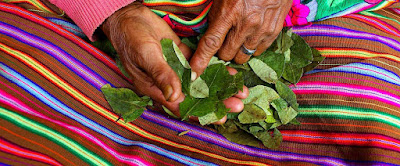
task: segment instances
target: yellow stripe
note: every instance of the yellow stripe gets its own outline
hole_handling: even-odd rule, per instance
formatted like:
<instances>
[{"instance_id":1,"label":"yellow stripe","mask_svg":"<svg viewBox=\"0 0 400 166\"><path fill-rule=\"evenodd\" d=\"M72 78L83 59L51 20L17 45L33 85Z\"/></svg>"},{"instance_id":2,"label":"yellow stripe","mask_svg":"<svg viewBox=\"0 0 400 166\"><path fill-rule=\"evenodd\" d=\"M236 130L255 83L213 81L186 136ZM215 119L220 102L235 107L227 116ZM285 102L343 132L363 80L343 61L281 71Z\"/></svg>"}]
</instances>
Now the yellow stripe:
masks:
<instances>
[{"instance_id":1,"label":"yellow stripe","mask_svg":"<svg viewBox=\"0 0 400 166\"><path fill-rule=\"evenodd\" d=\"M67 91L73 94L83 102L90 106L96 112L114 121L119 118L108 111L95 103L90 101L85 98L87 97L78 93L74 88L69 85L65 83L65 81L59 79L53 72L42 66L38 64L40 62L37 62L28 55L21 52L13 49L1 43L0 44L0 49L4 49L8 53L21 59L26 64L30 65L39 71L47 76L47 78L54 82L59 86L63 88L63 90ZM126 123L121 121L116 122L122 126L129 129L135 133L147 138L160 142L164 144L194 152L211 157L217 159L229 162L236 164L251 165L268 165L262 163L250 161L245 161L233 159L228 158L198 149L188 146L176 143L152 134L130 123Z\"/></svg>"},{"instance_id":2,"label":"yellow stripe","mask_svg":"<svg viewBox=\"0 0 400 166\"><path fill-rule=\"evenodd\" d=\"M24 0L26 1L20 0L3 0L4 2L9 3L21 3L25 2L30 4L39 9L42 11L53 14L57 14L54 12L49 8L43 4L39 1L31 0Z\"/></svg>"},{"instance_id":3,"label":"yellow stripe","mask_svg":"<svg viewBox=\"0 0 400 166\"><path fill-rule=\"evenodd\" d=\"M321 48L323 49L318 49L323 56L328 57L357 57L362 59L379 58L384 58L400 62L400 57L394 55L388 54L373 53L371 52L359 50L341 50L329 49Z\"/></svg>"}]
</instances>

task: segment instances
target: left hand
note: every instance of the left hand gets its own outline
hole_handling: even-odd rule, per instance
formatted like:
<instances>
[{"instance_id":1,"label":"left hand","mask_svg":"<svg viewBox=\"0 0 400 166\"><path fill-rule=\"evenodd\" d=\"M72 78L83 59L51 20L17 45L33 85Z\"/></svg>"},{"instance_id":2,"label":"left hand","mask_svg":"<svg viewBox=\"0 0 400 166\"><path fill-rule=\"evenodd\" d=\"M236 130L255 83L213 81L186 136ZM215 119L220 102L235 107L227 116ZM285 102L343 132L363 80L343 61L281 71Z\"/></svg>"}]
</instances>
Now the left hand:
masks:
<instances>
[{"instance_id":1,"label":"left hand","mask_svg":"<svg viewBox=\"0 0 400 166\"><path fill-rule=\"evenodd\" d=\"M214 0L213 5L208 15L208 20L209 26L205 34L201 39L195 53L190 62L192 68L198 76L203 72L212 56L218 52L219 58L226 61L234 60L237 64L242 64L246 62L250 59L249 55L244 54L241 50L242 45L248 49L257 50L254 54L255 57L262 54L272 43L279 34L283 27L284 20L288 13L292 3L292 0Z\"/></svg>"}]
</instances>

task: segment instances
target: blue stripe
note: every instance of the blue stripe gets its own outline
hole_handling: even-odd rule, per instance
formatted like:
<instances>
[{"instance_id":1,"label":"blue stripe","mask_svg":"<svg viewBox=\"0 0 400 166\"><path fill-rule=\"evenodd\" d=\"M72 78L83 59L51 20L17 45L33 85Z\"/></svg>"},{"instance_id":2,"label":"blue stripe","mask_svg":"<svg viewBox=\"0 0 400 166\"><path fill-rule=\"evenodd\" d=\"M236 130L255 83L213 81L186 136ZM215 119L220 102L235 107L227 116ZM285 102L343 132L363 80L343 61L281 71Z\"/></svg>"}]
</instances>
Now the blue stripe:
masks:
<instances>
[{"instance_id":1,"label":"blue stripe","mask_svg":"<svg viewBox=\"0 0 400 166\"><path fill-rule=\"evenodd\" d=\"M385 81L385 82L400 86L400 77L392 72L379 67L374 65L363 63L354 63L346 65L345 65L328 69L316 69L308 72L305 74L312 74L322 72L340 72L352 74L356 74L360 75L374 78L380 80ZM391 77L393 78L390 78L381 74L366 70L354 68L349 68L345 66L348 66L366 68L370 70L373 70L377 72L383 73ZM394 78L395 80L392 79Z\"/></svg>"},{"instance_id":2,"label":"blue stripe","mask_svg":"<svg viewBox=\"0 0 400 166\"><path fill-rule=\"evenodd\" d=\"M5 8L9 10L17 11L17 13L22 13L22 15L26 15L34 18L37 19L46 24L46 26L50 26L63 32L65 32L66 35L74 39L74 40L81 41L80 43L84 45L90 49L91 50L95 52L103 58L107 60L109 63L114 64L115 67L116 65L114 61L113 61L107 56L103 53L102 53L97 49L88 43L87 42L83 42L82 39L70 33L67 32L70 32L66 30L62 28L61 28L57 25L53 25L53 23L48 21L48 20L41 18L43 17L38 17L38 16L23 9L21 11L21 9L16 7L2 6L2 8Z\"/></svg>"},{"instance_id":3,"label":"blue stripe","mask_svg":"<svg viewBox=\"0 0 400 166\"><path fill-rule=\"evenodd\" d=\"M97 89L100 90L103 85L107 84L111 84L91 69L74 57L59 47L48 41L35 35L28 33L17 27L10 25L6 23L0 22L0 33L1 33L21 42L36 48L50 55L55 58L60 62L64 64L78 75ZM72 64L64 59L69 59L73 61L77 62L77 64ZM21 36L27 36L25 38ZM55 48L53 50L49 48ZM32 40L25 39L27 38ZM80 72L85 71L87 72Z\"/></svg>"},{"instance_id":4,"label":"blue stripe","mask_svg":"<svg viewBox=\"0 0 400 166\"><path fill-rule=\"evenodd\" d=\"M47 19L52 22L61 26L69 27L67 28L62 27L66 30L67 30L72 33L82 38L86 37L85 36L85 35L81 29L76 25L64 20L56 18L50 17L44 17Z\"/></svg>"},{"instance_id":5,"label":"blue stripe","mask_svg":"<svg viewBox=\"0 0 400 166\"><path fill-rule=\"evenodd\" d=\"M48 106L52 108L58 112L70 118L96 132L102 135L119 144L127 146L138 146L150 151L166 157L181 163L189 165L197 165L193 163L204 165L214 165L214 164L186 156L173 152L167 150L151 144L130 140L123 137L119 135L99 124L89 119L65 105L50 94L48 93L37 85L4 64L0 62L0 69L5 70L3 71L0 70L0 75L13 83L17 85L25 90L33 96Z\"/></svg>"}]
</instances>

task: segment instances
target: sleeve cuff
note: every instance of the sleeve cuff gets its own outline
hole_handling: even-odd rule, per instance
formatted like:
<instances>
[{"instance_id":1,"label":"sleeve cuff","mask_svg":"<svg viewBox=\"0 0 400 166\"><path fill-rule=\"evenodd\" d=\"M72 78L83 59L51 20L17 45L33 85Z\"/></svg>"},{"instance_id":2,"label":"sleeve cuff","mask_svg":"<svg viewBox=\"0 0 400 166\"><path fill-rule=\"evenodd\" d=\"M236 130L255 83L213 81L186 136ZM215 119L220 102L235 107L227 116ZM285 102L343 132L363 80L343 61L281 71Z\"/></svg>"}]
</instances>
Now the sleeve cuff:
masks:
<instances>
[{"instance_id":1,"label":"sleeve cuff","mask_svg":"<svg viewBox=\"0 0 400 166\"><path fill-rule=\"evenodd\" d=\"M69 1L63 0L58 0L53 2L55 5L65 11L65 12L83 31L88 38L92 41L94 40L94 33L99 26L110 16L116 11L125 6L126 6L135 1L136 0L73 0Z\"/></svg>"}]
</instances>

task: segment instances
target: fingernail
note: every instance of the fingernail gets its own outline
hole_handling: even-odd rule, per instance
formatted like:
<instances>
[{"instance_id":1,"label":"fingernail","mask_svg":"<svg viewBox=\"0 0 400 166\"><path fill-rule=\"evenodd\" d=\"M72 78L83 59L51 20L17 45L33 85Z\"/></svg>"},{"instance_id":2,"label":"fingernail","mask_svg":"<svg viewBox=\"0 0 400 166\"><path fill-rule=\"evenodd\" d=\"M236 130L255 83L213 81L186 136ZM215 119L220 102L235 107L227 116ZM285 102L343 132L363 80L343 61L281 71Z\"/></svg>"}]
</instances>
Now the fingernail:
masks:
<instances>
[{"instance_id":1,"label":"fingernail","mask_svg":"<svg viewBox=\"0 0 400 166\"><path fill-rule=\"evenodd\" d=\"M197 77L197 73L193 71L192 70L191 77L191 81L195 81Z\"/></svg>"},{"instance_id":2,"label":"fingernail","mask_svg":"<svg viewBox=\"0 0 400 166\"><path fill-rule=\"evenodd\" d=\"M171 85L167 85L164 89L163 92L163 96L164 94L165 100L167 100L168 101L171 96L173 92L172 86Z\"/></svg>"}]
</instances>

